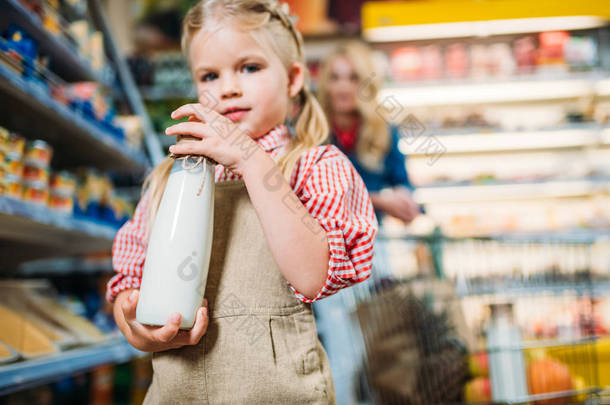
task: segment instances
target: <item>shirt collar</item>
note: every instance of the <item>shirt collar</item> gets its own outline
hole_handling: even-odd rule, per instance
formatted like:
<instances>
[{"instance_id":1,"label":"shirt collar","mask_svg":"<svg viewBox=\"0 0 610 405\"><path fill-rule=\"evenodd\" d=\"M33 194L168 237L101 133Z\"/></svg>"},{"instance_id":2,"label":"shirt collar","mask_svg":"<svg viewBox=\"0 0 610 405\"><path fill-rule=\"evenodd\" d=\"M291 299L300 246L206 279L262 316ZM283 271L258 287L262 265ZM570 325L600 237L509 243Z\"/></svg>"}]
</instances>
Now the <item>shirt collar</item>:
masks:
<instances>
[{"instance_id":1,"label":"shirt collar","mask_svg":"<svg viewBox=\"0 0 610 405\"><path fill-rule=\"evenodd\" d=\"M273 128L266 134L256 139L254 141L268 153L289 143L290 139L290 135L288 129L285 125L281 124Z\"/></svg>"}]
</instances>

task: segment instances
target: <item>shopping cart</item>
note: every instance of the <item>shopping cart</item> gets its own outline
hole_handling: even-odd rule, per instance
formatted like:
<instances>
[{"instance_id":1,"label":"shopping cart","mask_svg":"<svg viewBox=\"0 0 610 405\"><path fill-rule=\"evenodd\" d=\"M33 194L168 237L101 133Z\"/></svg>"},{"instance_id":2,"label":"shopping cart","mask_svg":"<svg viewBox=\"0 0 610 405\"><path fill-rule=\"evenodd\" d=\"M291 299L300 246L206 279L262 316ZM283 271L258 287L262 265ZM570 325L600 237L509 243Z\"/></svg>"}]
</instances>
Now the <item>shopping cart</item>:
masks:
<instances>
[{"instance_id":1,"label":"shopping cart","mask_svg":"<svg viewBox=\"0 0 610 405\"><path fill-rule=\"evenodd\" d=\"M400 267L400 263L411 262L410 271L373 268L375 276L371 281L340 291L341 299L349 314L352 330L352 358L355 354L360 365L354 370L360 403L425 405L432 404L489 403L540 404L591 404L603 402L602 387L610 385L610 338L605 338L605 293L609 292L608 263L610 244L598 238L549 237L481 238L447 238L437 233L427 237L393 238L382 236L378 239L389 259L384 263L376 260L375 266ZM338 355L330 352L331 365ZM322 333L323 341L333 337Z\"/></svg>"}]
</instances>

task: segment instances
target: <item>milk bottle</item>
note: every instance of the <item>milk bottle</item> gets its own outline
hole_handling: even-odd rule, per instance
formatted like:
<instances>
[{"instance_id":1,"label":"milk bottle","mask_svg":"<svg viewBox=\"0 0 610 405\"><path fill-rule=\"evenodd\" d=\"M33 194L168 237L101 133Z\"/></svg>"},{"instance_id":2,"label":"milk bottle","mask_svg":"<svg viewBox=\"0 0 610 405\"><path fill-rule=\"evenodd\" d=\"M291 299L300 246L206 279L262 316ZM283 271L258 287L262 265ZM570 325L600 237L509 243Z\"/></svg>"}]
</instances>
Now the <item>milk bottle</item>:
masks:
<instances>
[{"instance_id":1,"label":"milk bottle","mask_svg":"<svg viewBox=\"0 0 610 405\"><path fill-rule=\"evenodd\" d=\"M136 311L137 322L150 325L165 325L170 315L175 312L180 312L181 316L180 330L193 328L198 308L202 305L207 279L212 243L214 208L215 162L205 156L190 156L175 158L150 235L140 288L140 295ZM184 142L193 140L185 137L179 141Z\"/></svg>"}]
</instances>

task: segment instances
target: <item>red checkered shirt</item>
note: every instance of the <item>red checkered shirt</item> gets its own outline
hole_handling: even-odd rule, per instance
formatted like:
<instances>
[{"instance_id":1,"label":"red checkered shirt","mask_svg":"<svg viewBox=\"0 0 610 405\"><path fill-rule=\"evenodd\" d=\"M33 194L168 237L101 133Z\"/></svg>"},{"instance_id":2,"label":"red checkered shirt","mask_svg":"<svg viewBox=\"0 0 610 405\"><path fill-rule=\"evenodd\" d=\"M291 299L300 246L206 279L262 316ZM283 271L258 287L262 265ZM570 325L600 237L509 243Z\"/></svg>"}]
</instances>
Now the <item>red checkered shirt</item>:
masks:
<instances>
[{"instance_id":1,"label":"red checkered shirt","mask_svg":"<svg viewBox=\"0 0 610 405\"><path fill-rule=\"evenodd\" d=\"M330 251L330 256L326 282L315 297L310 298L303 295L288 283L290 288L299 300L309 303L331 295L342 289L367 279L371 274L374 240L378 230L378 224L369 195L362 180L347 157L335 145L324 145L309 149L303 153L292 171L290 184L296 195L308 210L311 216L317 220L326 233ZM145 193L137 206L133 217L120 228L114 240L112 251L113 268L117 274L108 282L106 298L109 302L113 302L119 292L132 288L139 288L146 254L145 226L149 200L149 193ZM289 131L282 124L256 140L257 144L275 159L281 154L283 149L290 141ZM215 182L240 179L241 177L217 164L215 174Z\"/></svg>"}]
</instances>

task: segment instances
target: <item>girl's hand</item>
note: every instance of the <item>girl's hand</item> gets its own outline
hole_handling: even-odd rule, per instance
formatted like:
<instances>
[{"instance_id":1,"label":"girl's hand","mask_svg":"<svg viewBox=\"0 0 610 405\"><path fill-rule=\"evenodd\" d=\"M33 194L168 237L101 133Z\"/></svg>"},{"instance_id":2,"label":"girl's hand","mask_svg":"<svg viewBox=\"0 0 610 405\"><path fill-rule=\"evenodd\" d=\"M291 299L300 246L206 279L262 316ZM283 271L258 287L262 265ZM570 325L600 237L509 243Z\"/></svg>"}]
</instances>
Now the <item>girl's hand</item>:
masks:
<instances>
[{"instance_id":1,"label":"girl's hand","mask_svg":"<svg viewBox=\"0 0 610 405\"><path fill-rule=\"evenodd\" d=\"M128 341L134 348L146 352L157 352L172 349L179 348L186 345L194 345L198 343L207 330L209 319L207 309L207 300L204 298L204 306L198 309L195 324L191 330L179 330L181 318L179 313L173 313L165 326L151 326L142 324L136 321L136 308L139 295L139 290L133 289L121 292L117 297L114 306L115 318L120 330L126 337Z\"/></svg>"},{"instance_id":2,"label":"girl's hand","mask_svg":"<svg viewBox=\"0 0 610 405\"><path fill-rule=\"evenodd\" d=\"M189 116L189 121L172 125L165 130L166 135L188 135L200 138L198 141L186 142L170 147L170 152L176 155L186 155L190 154L207 156L237 174L242 174L242 164L249 156L248 151L253 152L258 146L248 134L229 119L199 103L185 104L172 112L171 117L177 119Z\"/></svg>"}]
</instances>

